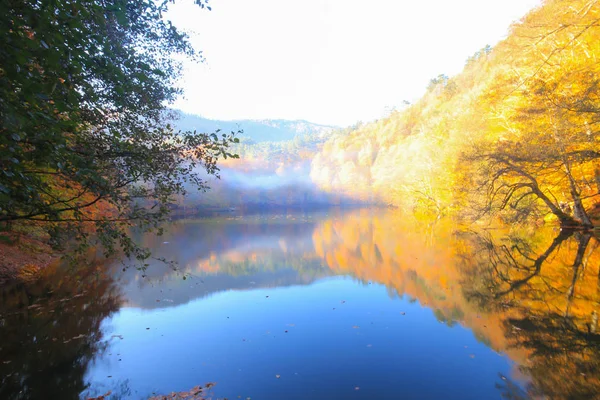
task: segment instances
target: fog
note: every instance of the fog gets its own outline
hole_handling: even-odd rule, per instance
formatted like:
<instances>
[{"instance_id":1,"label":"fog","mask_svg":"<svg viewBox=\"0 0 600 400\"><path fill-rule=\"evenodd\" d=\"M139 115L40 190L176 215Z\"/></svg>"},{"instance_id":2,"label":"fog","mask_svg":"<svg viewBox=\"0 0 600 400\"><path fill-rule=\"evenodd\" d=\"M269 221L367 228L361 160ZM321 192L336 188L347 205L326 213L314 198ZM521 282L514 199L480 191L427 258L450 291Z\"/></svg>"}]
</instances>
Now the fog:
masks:
<instances>
[{"instance_id":1,"label":"fog","mask_svg":"<svg viewBox=\"0 0 600 400\"><path fill-rule=\"evenodd\" d=\"M186 186L188 194L177 199L171 205L176 213L191 214L218 211L228 211L240 209L291 208L301 209L345 205L356 205L358 201L349 199L338 193L329 193L321 189L311 178L313 159L323 144L337 128L303 121L268 120L219 121L207 119L197 115L187 114L172 109L174 118L172 122L175 129L185 131L193 130L209 133L219 128L224 132L239 129L244 131L235 135L242 140L228 151L240 155L238 159L222 159L218 162L219 178L209 175L199 166L195 172L205 179L210 188L207 192L198 191L190 186Z\"/></svg>"},{"instance_id":2,"label":"fog","mask_svg":"<svg viewBox=\"0 0 600 400\"><path fill-rule=\"evenodd\" d=\"M172 205L176 214L179 212L188 214L215 211L225 211L276 208L311 209L332 206L349 206L366 204L337 193L329 193L319 188L310 178L311 170L311 165L309 161L289 165L266 168L244 169L245 163L242 159L232 166L221 166L219 173L220 179L204 174L200 170L196 171L204 176L210 189L205 192L199 192L192 187L188 187L188 194Z\"/></svg>"}]
</instances>

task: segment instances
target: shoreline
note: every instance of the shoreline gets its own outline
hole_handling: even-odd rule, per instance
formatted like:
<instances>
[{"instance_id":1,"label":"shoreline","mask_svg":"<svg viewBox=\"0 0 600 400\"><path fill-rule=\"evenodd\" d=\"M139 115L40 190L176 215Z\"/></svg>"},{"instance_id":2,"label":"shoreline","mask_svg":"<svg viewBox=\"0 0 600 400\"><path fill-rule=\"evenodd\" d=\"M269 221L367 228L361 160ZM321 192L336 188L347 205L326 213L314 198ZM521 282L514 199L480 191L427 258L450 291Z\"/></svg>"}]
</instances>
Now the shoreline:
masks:
<instances>
[{"instance_id":1,"label":"shoreline","mask_svg":"<svg viewBox=\"0 0 600 400\"><path fill-rule=\"evenodd\" d=\"M20 281L28 281L36 278L39 272L43 270L53 263L60 259L62 253L54 250L45 242L28 235L11 232L2 232L3 239L0 243L0 286L3 285Z\"/></svg>"}]
</instances>

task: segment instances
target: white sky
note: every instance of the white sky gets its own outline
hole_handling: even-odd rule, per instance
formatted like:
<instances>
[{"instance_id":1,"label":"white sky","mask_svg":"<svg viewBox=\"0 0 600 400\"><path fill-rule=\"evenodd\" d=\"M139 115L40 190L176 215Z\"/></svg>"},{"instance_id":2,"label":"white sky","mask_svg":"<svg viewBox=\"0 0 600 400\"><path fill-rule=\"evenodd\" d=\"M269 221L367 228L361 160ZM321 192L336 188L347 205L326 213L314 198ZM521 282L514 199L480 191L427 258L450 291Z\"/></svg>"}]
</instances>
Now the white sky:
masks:
<instances>
[{"instance_id":1,"label":"white sky","mask_svg":"<svg viewBox=\"0 0 600 400\"><path fill-rule=\"evenodd\" d=\"M190 1L177 3L167 16L179 27L191 34L194 45L204 53L205 64L188 64L184 77L185 97L174 105L187 112L214 119L264 119L268 118L305 119L312 122L344 126L381 117L386 107L399 106L403 100L413 101L422 95L430 79L442 73L452 76L461 71L467 58L486 44L494 45L507 34L510 23L519 19L541 0L218 0L210 0L212 11L201 10Z\"/></svg>"}]
</instances>

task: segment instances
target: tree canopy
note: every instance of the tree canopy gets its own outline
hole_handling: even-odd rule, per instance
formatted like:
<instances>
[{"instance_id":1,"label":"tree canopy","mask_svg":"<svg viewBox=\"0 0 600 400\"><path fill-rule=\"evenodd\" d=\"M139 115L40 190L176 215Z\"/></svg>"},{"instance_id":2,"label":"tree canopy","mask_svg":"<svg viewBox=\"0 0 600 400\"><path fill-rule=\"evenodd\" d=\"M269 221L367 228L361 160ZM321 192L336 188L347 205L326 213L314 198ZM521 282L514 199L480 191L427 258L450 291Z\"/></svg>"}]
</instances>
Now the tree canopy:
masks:
<instances>
[{"instance_id":1,"label":"tree canopy","mask_svg":"<svg viewBox=\"0 0 600 400\"><path fill-rule=\"evenodd\" d=\"M373 199L414 212L429 214L459 214L477 218L487 215L498 216L510 222L528 219L557 219L564 225L592 227L591 213L600 201L600 133L598 129L600 105L600 40L600 4L595 0L546 0L511 27L508 37L494 47L487 46L468 58L464 70L454 77L441 74L433 79L423 97L406 108L378 121L360 126L347 135L332 137L313 160L312 177L322 189L359 199Z\"/></svg>"},{"instance_id":2,"label":"tree canopy","mask_svg":"<svg viewBox=\"0 0 600 400\"><path fill-rule=\"evenodd\" d=\"M217 159L230 156L228 145L237 140L233 134L186 132L175 132L169 124L168 104L183 92L177 83L182 71L182 58L202 62L202 54L192 47L186 35L163 16L173 1L133 0L7 0L0 4L0 102L0 220L8 224L18 221L29 221L41 226L60 242L58 232L77 234L84 247L90 234L95 233L109 253L120 245L128 254L143 258L149 255L135 246L128 232L132 221L143 228L156 228L168 213L172 196L184 194L190 187L205 189L205 175L218 174ZM204 0L195 0L198 7L210 9Z\"/></svg>"}]
</instances>

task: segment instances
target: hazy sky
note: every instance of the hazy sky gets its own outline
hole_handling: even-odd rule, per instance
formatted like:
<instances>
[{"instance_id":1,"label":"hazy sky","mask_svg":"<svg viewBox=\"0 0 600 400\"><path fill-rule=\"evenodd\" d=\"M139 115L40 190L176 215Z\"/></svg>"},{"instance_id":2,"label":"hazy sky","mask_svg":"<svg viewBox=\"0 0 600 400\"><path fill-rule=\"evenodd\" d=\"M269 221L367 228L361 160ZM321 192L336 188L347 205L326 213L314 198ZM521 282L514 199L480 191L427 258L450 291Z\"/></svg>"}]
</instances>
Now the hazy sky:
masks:
<instances>
[{"instance_id":1,"label":"hazy sky","mask_svg":"<svg viewBox=\"0 0 600 400\"><path fill-rule=\"evenodd\" d=\"M190 1L176 3L168 16L179 27L191 34L194 45L203 52L207 62L187 66L184 79L185 98L174 105L187 112L215 119L257 119L270 118L305 119L313 122L346 126L360 120L367 121L381 117L387 107L399 106L403 100L413 101L423 93L430 79L441 73L453 75L461 71L467 58L486 44L494 45L506 35L511 22L519 19L541 1L537 0L214 0L210 0L212 11L201 10Z\"/></svg>"}]
</instances>

